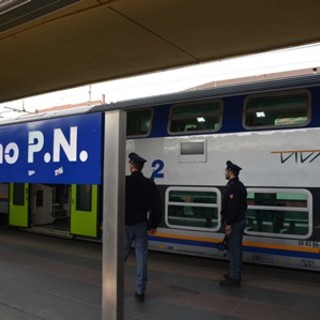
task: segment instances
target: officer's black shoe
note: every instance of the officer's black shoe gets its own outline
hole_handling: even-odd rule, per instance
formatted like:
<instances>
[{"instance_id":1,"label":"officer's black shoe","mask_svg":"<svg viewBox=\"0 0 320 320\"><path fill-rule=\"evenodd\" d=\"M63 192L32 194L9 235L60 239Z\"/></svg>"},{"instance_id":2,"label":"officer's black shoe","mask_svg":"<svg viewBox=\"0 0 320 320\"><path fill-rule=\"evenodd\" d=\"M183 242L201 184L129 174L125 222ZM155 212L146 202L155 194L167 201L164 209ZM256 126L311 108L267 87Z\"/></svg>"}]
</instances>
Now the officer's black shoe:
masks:
<instances>
[{"instance_id":1,"label":"officer's black shoe","mask_svg":"<svg viewBox=\"0 0 320 320\"><path fill-rule=\"evenodd\" d=\"M144 295L144 293L140 294L136 292L135 291L135 295L136 301L141 302L143 302L145 298Z\"/></svg>"},{"instance_id":2,"label":"officer's black shoe","mask_svg":"<svg viewBox=\"0 0 320 320\"><path fill-rule=\"evenodd\" d=\"M232 278L227 278L224 280L219 281L219 285L221 286L228 287L240 287L240 284L241 280L231 279Z\"/></svg>"},{"instance_id":3,"label":"officer's black shoe","mask_svg":"<svg viewBox=\"0 0 320 320\"><path fill-rule=\"evenodd\" d=\"M224 273L223 275L224 279L229 279L229 273ZM240 275L240 280L239 280L241 283L241 277Z\"/></svg>"}]
</instances>

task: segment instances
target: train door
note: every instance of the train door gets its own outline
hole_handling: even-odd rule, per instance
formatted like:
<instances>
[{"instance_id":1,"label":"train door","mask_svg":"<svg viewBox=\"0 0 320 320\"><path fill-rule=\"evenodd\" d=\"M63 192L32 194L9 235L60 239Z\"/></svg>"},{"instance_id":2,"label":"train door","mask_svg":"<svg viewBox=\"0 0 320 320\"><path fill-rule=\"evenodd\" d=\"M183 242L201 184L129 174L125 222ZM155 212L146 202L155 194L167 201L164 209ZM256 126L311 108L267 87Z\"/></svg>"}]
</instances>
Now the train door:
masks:
<instances>
[{"instance_id":1,"label":"train door","mask_svg":"<svg viewBox=\"0 0 320 320\"><path fill-rule=\"evenodd\" d=\"M58 235L61 232L66 233L70 233L70 185L60 184L32 184L30 187L30 207L31 225L33 229L37 228L38 232L40 227L44 234L46 229L51 235L54 230Z\"/></svg>"},{"instance_id":2,"label":"train door","mask_svg":"<svg viewBox=\"0 0 320 320\"><path fill-rule=\"evenodd\" d=\"M50 186L43 184L34 184L30 186L30 213L31 217L30 221L32 226L46 225L50 224L54 221L53 210L53 190L52 186Z\"/></svg>"},{"instance_id":3,"label":"train door","mask_svg":"<svg viewBox=\"0 0 320 320\"><path fill-rule=\"evenodd\" d=\"M71 234L96 238L98 237L99 228L98 227L98 185L91 185L85 184L83 185L71 185Z\"/></svg>"},{"instance_id":4,"label":"train door","mask_svg":"<svg viewBox=\"0 0 320 320\"><path fill-rule=\"evenodd\" d=\"M9 184L5 183L0 183L0 226L9 224L8 223L9 204Z\"/></svg>"},{"instance_id":5,"label":"train door","mask_svg":"<svg viewBox=\"0 0 320 320\"><path fill-rule=\"evenodd\" d=\"M10 183L9 202L9 226L28 227L29 225L29 185L26 183Z\"/></svg>"},{"instance_id":6,"label":"train door","mask_svg":"<svg viewBox=\"0 0 320 320\"><path fill-rule=\"evenodd\" d=\"M57 184L53 186L53 206L54 228L57 230L61 230L70 233L70 222L71 200L71 185L67 184Z\"/></svg>"}]
</instances>

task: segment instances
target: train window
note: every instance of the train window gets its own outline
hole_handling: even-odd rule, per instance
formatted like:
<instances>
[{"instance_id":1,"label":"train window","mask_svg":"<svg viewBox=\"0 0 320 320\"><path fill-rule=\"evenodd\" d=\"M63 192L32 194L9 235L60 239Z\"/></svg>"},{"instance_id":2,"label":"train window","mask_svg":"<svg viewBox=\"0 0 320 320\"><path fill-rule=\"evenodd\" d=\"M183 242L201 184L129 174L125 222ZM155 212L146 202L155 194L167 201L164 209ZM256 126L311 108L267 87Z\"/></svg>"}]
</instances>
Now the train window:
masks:
<instances>
[{"instance_id":1,"label":"train window","mask_svg":"<svg viewBox=\"0 0 320 320\"><path fill-rule=\"evenodd\" d=\"M153 114L152 109L142 109L144 110L139 110L127 111L127 135L128 137L147 136L151 131L152 120Z\"/></svg>"},{"instance_id":2,"label":"train window","mask_svg":"<svg viewBox=\"0 0 320 320\"><path fill-rule=\"evenodd\" d=\"M272 94L258 95L248 97L245 102L244 123L244 127L251 129L283 127L294 127L305 126L309 123L311 115L311 101L310 94L306 91L291 91L293 92L288 92Z\"/></svg>"},{"instance_id":3,"label":"train window","mask_svg":"<svg viewBox=\"0 0 320 320\"><path fill-rule=\"evenodd\" d=\"M25 187L24 183L14 183L13 186L13 203L14 205L23 206L24 204L25 191Z\"/></svg>"},{"instance_id":4,"label":"train window","mask_svg":"<svg viewBox=\"0 0 320 320\"><path fill-rule=\"evenodd\" d=\"M305 190L271 189L248 189L248 207L246 215L247 219L246 233L249 234L261 235L273 237L281 237L299 239L308 239L312 232L312 197L309 191Z\"/></svg>"},{"instance_id":5,"label":"train window","mask_svg":"<svg viewBox=\"0 0 320 320\"><path fill-rule=\"evenodd\" d=\"M169 187L166 192L166 209L165 220L167 225L172 228L211 231L218 231L220 227L220 202L221 197L219 189L213 188L200 188L178 187Z\"/></svg>"},{"instance_id":6,"label":"train window","mask_svg":"<svg viewBox=\"0 0 320 320\"><path fill-rule=\"evenodd\" d=\"M36 193L36 205L37 209L39 207L43 207L44 203L44 194L43 190L37 190Z\"/></svg>"},{"instance_id":7,"label":"train window","mask_svg":"<svg viewBox=\"0 0 320 320\"><path fill-rule=\"evenodd\" d=\"M77 187L76 210L79 211L89 211L89 213L92 209L91 198L92 200L92 186L87 184L83 185L79 185L75 186Z\"/></svg>"},{"instance_id":8,"label":"train window","mask_svg":"<svg viewBox=\"0 0 320 320\"><path fill-rule=\"evenodd\" d=\"M214 101L209 101L197 103L193 103L174 105L171 110L171 113L169 125L169 132L172 134L177 134L193 132L216 132L221 128L223 107L223 102L220 100L216 100Z\"/></svg>"}]
</instances>

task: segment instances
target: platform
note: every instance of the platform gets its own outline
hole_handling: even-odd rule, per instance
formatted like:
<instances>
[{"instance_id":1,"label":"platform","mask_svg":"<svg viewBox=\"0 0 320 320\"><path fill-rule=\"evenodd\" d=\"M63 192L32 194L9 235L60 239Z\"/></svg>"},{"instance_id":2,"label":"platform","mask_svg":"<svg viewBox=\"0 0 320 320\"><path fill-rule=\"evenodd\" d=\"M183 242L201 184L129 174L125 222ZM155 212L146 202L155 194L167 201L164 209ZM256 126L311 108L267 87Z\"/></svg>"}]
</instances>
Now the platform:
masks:
<instances>
[{"instance_id":1,"label":"platform","mask_svg":"<svg viewBox=\"0 0 320 320\"><path fill-rule=\"evenodd\" d=\"M234 320L238 319L281 320L318 320L320 312L320 273L245 264L241 288L220 288L218 283L227 267L227 261L221 261L151 252L149 259L149 284L144 303L136 302L133 296L135 277L135 260L133 255L129 258L125 270L125 320L195 320ZM101 244L57 238L17 231L11 231L0 229L0 277L1 281L0 300L0 320L101 320Z\"/></svg>"}]
</instances>

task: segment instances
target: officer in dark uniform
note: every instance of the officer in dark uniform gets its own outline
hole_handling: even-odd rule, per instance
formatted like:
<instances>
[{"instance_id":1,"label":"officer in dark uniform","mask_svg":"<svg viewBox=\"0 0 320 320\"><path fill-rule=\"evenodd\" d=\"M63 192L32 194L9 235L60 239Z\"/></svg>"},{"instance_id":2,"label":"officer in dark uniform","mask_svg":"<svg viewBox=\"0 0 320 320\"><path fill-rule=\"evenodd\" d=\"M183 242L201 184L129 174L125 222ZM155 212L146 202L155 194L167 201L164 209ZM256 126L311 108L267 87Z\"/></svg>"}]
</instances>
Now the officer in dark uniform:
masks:
<instances>
[{"instance_id":1,"label":"officer in dark uniform","mask_svg":"<svg viewBox=\"0 0 320 320\"><path fill-rule=\"evenodd\" d=\"M129 153L129 168L132 175L126 176L125 201L125 261L128 257L133 241L135 250L137 266L136 285L136 289L135 296L137 301L144 301L147 282L147 263L148 241L148 232L154 234L161 221L162 215L162 206L160 196L157 187L153 181L143 176L142 171L144 164L147 161L135 153Z\"/></svg>"},{"instance_id":2,"label":"officer in dark uniform","mask_svg":"<svg viewBox=\"0 0 320 320\"><path fill-rule=\"evenodd\" d=\"M246 188L239 179L239 173L241 169L240 167L230 161L227 161L227 166L225 170L225 177L228 181L227 186L222 201L222 209L221 213L224 224L224 230L227 237L228 245L228 253L230 262L229 265L229 272L223 276L226 278L218 283L222 286L235 287L240 286L241 279L242 257L242 242L246 219L245 213L247 208L247 201L246 203L247 193Z\"/></svg>"}]
</instances>

